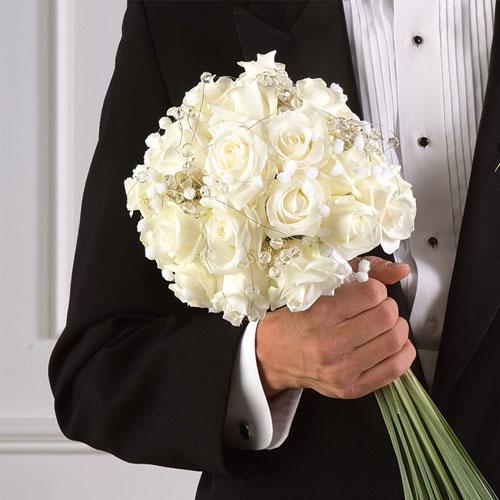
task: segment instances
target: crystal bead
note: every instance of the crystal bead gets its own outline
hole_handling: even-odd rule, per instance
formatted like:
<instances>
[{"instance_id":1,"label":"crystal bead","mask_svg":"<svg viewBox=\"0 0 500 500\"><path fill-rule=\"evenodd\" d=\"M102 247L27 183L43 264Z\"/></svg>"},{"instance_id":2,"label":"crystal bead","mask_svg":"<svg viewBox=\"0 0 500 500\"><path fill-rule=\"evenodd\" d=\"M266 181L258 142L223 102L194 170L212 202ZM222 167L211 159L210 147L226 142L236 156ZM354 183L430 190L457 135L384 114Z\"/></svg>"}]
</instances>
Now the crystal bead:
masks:
<instances>
[{"instance_id":1,"label":"crystal bead","mask_svg":"<svg viewBox=\"0 0 500 500\"><path fill-rule=\"evenodd\" d=\"M209 83L213 82L214 75L212 73L208 72L203 72L200 77L200 81L204 83Z\"/></svg>"},{"instance_id":2,"label":"crystal bead","mask_svg":"<svg viewBox=\"0 0 500 500\"><path fill-rule=\"evenodd\" d=\"M212 258L212 254L211 250L207 247L205 247L200 251L200 255L202 259L207 260Z\"/></svg>"},{"instance_id":3,"label":"crystal bead","mask_svg":"<svg viewBox=\"0 0 500 500\"><path fill-rule=\"evenodd\" d=\"M182 193L176 191L173 197L175 203L180 203L182 202L184 198Z\"/></svg>"},{"instance_id":4,"label":"crystal bead","mask_svg":"<svg viewBox=\"0 0 500 500\"><path fill-rule=\"evenodd\" d=\"M272 248L276 250L283 248L284 245L283 240L282 238L271 238L270 243L269 243Z\"/></svg>"},{"instance_id":5,"label":"crystal bead","mask_svg":"<svg viewBox=\"0 0 500 500\"><path fill-rule=\"evenodd\" d=\"M287 263L279 259L279 257L274 260L274 267L279 270L281 270L286 264Z\"/></svg>"},{"instance_id":6,"label":"crystal bead","mask_svg":"<svg viewBox=\"0 0 500 500\"><path fill-rule=\"evenodd\" d=\"M229 190L229 186L225 183L219 180L216 180L216 185L218 190L222 193L227 193Z\"/></svg>"},{"instance_id":7,"label":"crystal bead","mask_svg":"<svg viewBox=\"0 0 500 500\"><path fill-rule=\"evenodd\" d=\"M251 265L249 257L246 255L244 255L241 259L238 265L238 267L243 268L247 268Z\"/></svg>"},{"instance_id":8,"label":"crystal bead","mask_svg":"<svg viewBox=\"0 0 500 500\"><path fill-rule=\"evenodd\" d=\"M278 255L278 259L282 262L288 262L291 258L291 254L289 250L288 249L284 249L280 251Z\"/></svg>"},{"instance_id":9,"label":"crystal bead","mask_svg":"<svg viewBox=\"0 0 500 500\"><path fill-rule=\"evenodd\" d=\"M300 256L301 254L301 252L299 248L295 247L291 247L290 250L290 254L291 258L296 258Z\"/></svg>"},{"instance_id":10,"label":"crystal bead","mask_svg":"<svg viewBox=\"0 0 500 500\"><path fill-rule=\"evenodd\" d=\"M268 274L271 279L275 279L279 278L281 274L281 270L273 266L269 269Z\"/></svg>"},{"instance_id":11,"label":"crystal bead","mask_svg":"<svg viewBox=\"0 0 500 500\"><path fill-rule=\"evenodd\" d=\"M261 251L258 257L258 262L261 264L266 265L270 263L272 259L272 256L270 252L268 251Z\"/></svg>"},{"instance_id":12,"label":"crystal bead","mask_svg":"<svg viewBox=\"0 0 500 500\"><path fill-rule=\"evenodd\" d=\"M290 106L292 109L296 109L300 108L303 104L303 100L299 97L298 96L294 96L290 101Z\"/></svg>"},{"instance_id":13,"label":"crystal bead","mask_svg":"<svg viewBox=\"0 0 500 500\"><path fill-rule=\"evenodd\" d=\"M181 152L182 156L187 157L192 156L192 145L189 143L185 143L182 145Z\"/></svg>"},{"instance_id":14,"label":"crystal bead","mask_svg":"<svg viewBox=\"0 0 500 500\"><path fill-rule=\"evenodd\" d=\"M185 115L189 117L193 117L196 115L197 111L195 107L190 105L183 104L183 108L185 111Z\"/></svg>"},{"instance_id":15,"label":"crystal bead","mask_svg":"<svg viewBox=\"0 0 500 500\"><path fill-rule=\"evenodd\" d=\"M250 285L245 288L244 292L247 297L251 299L254 297L254 289L252 285Z\"/></svg>"},{"instance_id":16,"label":"crystal bead","mask_svg":"<svg viewBox=\"0 0 500 500\"><path fill-rule=\"evenodd\" d=\"M185 202L181 204L181 207L184 213L191 216L194 216L196 212L196 208L194 204L190 202Z\"/></svg>"},{"instance_id":17,"label":"crystal bead","mask_svg":"<svg viewBox=\"0 0 500 500\"><path fill-rule=\"evenodd\" d=\"M167 187L167 188L171 188L175 186L176 184L176 180L174 175L168 174L164 176L164 182Z\"/></svg>"},{"instance_id":18,"label":"crystal bead","mask_svg":"<svg viewBox=\"0 0 500 500\"><path fill-rule=\"evenodd\" d=\"M280 101L285 102L289 102L290 98L291 100L292 95L290 91L286 89L281 89L279 92L278 97Z\"/></svg>"},{"instance_id":19,"label":"crystal bead","mask_svg":"<svg viewBox=\"0 0 500 500\"><path fill-rule=\"evenodd\" d=\"M388 146L392 149L396 149L398 148L400 143L398 138L394 137L390 137L387 142Z\"/></svg>"}]
</instances>

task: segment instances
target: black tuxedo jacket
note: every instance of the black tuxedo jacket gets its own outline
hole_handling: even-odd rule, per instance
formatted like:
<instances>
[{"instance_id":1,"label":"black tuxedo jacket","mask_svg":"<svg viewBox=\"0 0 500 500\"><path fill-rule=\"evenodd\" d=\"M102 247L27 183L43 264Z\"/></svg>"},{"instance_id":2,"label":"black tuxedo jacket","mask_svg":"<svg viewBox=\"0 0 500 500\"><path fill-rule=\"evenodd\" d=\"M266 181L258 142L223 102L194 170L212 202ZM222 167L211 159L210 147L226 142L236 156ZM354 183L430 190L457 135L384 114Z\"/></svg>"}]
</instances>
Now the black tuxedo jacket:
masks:
<instances>
[{"instance_id":1,"label":"black tuxedo jacket","mask_svg":"<svg viewBox=\"0 0 500 500\"><path fill-rule=\"evenodd\" d=\"M225 448L221 438L236 350L245 326L233 327L218 315L183 305L169 290L154 262L147 260L136 232L137 212L131 220L126 209L123 181L144 155L146 135L157 129L157 120L172 105L180 104L185 91L196 84L202 71L236 76L242 71L235 61L255 59L256 55L277 48L277 60L286 63L291 78L318 77L341 84L348 96L351 108L361 115L341 1L309 1L161 2L130 1L127 6L114 72L103 104L98 140L84 190L66 326L52 353L48 368L58 422L65 435L130 462L203 471L196 498L202 500L401 499L402 489L396 460L373 394L353 401L330 399L305 389L288 438L277 450L241 451ZM500 170L494 171L500 160L500 18L497 13L489 77L454 270L432 396L494 489L500 493L500 264ZM401 315L409 317L400 286L390 286L390 294L398 301ZM412 368L422 380L418 357ZM374 253L391 259L378 248Z\"/></svg>"}]
</instances>

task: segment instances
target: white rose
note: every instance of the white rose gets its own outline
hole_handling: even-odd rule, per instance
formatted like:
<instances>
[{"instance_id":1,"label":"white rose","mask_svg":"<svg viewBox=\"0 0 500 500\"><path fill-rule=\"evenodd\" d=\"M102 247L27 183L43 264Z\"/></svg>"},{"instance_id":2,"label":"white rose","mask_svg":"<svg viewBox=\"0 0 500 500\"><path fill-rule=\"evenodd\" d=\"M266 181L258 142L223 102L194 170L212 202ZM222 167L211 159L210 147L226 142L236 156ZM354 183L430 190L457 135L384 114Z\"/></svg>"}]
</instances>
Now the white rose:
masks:
<instances>
[{"instance_id":1,"label":"white rose","mask_svg":"<svg viewBox=\"0 0 500 500\"><path fill-rule=\"evenodd\" d=\"M334 197L328 204L330 211L324 218L320 233L320 237L328 246L337 251L347 260L373 249L381 242L381 230L377 212L374 207L357 201L352 195Z\"/></svg>"},{"instance_id":2,"label":"white rose","mask_svg":"<svg viewBox=\"0 0 500 500\"><path fill-rule=\"evenodd\" d=\"M209 127L220 122L236 122L248 127L252 126L253 133L261 133L262 125L261 121L265 117L274 115L277 111L277 96L274 88L269 86L265 86L254 80L241 85L235 85L231 87L212 103L210 107L212 114L209 123Z\"/></svg>"},{"instance_id":3,"label":"white rose","mask_svg":"<svg viewBox=\"0 0 500 500\"><path fill-rule=\"evenodd\" d=\"M132 211L139 210L144 213L149 211L145 201L146 194L145 194L148 184L149 183L141 182L131 177L124 180L124 187L126 195L127 200L126 205L127 210Z\"/></svg>"},{"instance_id":4,"label":"white rose","mask_svg":"<svg viewBox=\"0 0 500 500\"><path fill-rule=\"evenodd\" d=\"M209 105L216 100L233 85L233 81L230 77L222 76L209 82L200 82L194 87L185 93L183 100L183 103L189 106L193 106L197 111L201 111L203 115L210 114Z\"/></svg>"},{"instance_id":5,"label":"white rose","mask_svg":"<svg viewBox=\"0 0 500 500\"><path fill-rule=\"evenodd\" d=\"M310 247L303 246L301 255L290 260L283 268L279 277L275 279L275 285L271 285L269 289L269 299L272 310L285 305L293 312L303 311L307 309L322 295L332 295L337 287L341 285L351 270L350 266L342 260L338 261L333 257L322 256L316 244Z\"/></svg>"},{"instance_id":6,"label":"white rose","mask_svg":"<svg viewBox=\"0 0 500 500\"><path fill-rule=\"evenodd\" d=\"M391 254L399 248L401 240L409 238L414 228L414 222L416 214L416 201L411 190L407 190L392 200L387 207L381 221L382 233L382 247L386 253Z\"/></svg>"},{"instance_id":7,"label":"white rose","mask_svg":"<svg viewBox=\"0 0 500 500\"><path fill-rule=\"evenodd\" d=\"M329 88L324 80L320 78L305 78L296 82L296 86L298 95L304 102L309 102L318 108L331 114L336 114L344 107L347 100L347 96L343 92L342 88L337 85L333 85Z\"/></svg>"},{"instance_id":8,"label":"white rose","mask_svg":"<svg viewBox=\"0 0 500 500\"><path fill-rule=\"evenodd\" d=\"M275 179L271 184L269 196L266 203L266 210L270 228L266 233L271 237L280 237L300 235L317 236L322 218L320 211L325 195L324 188L316 179L304 179L298 175L294 175L288 183L283 183Z\"/></svg>"},{"instance_id":9,"label":"white rose","mask_svg":"<svg viewBox=\"0 0 500 500\"><path fill-rule=\"evenodd\" d=\"M249 321L256 321L263 318L268 308L267 287L267 278L263 272L259 270L256 266L252 266L237 273L224 275L221 279L221 286L213 298L212 305L214 312L218 312L223 311L223 318L229 321L235 326L239 326L244 317L248 317Z\"/></svg>"},{"instance_id":10,"label":"white rose","mask_svg":"<svg viewBox=\"0 0 500 500\"><path fill-rule=\"evenodd\" d=\"M183 302L195 307L202 307L209 308L211 304L211 300L219 287L216 279L205 267L201 262L197 261L188 265L178 268L175 273L175 283L172 283L167 287L174 292L175 296Z\"/></svg>"},{"instance_id":11,"label":"white rose","mask_svg":"<svg viewBox=\"0 0 500 500\"><path fill-rule=\"evenodd\" d=\"M263 216L248 207L239 211L213 199L208 199L205 204L213 206L210 216L205 223L205 231L207 248L206 259L207 268L216 274L229 274L237 272L248 263L249 256L256 256L260 252L264 236L262 226L257 223L263 220Z\"/></svg>"},{"instance_id":12,"label":"white rose","mask_svg":"<svg viewBox=\"0 0 500 500\"><path fill-rule=\"evenodd\" d=\"M153 226L152 230L154 241L157 247L158 257L160 261L163 254L166 256L166 262L172 261L179 265L186 265L194 261L204 245L204 240L203 227L200 219L186 214L177 203L165 201L164 207L159 215L153 218L152 222Z\"/></svg>"},{"instance_id":13,"label":"white rose","mask_svg":"<svg viewBox=\"0 0 500 500\"><path fill-rule=\"evenodd\" d=\"M324 120L313 109L307 108L299 110L287 110L281 113L275 118L266 123L265 128L268 141L273 148L277 156L282 159L283 163L291 160L296 163L297 168L305 168L313 166L321 162L329 151L329 147L326 141L327 132Z\"/></svg>"},{"instance_id":14,"label":"white rose","mask_svg":"<svg viewBox=\"0 0 500 500\"><path fill-rule=\"evenodd\" d=\"M227 187L232 206L239 209L247 205L252 198L262 192L262 184L268 175L267 160L267 146L261 138L246 128L231 123L213 127L214 137L205 166L206 172L214 180L221 180Z\"/></svg>"},{"instance_id":15,"label":"white rose","mask_svg":"<svg viewBox=\"0 0 500 500\"><path fill-rule=\"evenodd\" d=\"M154 133L149 135L146 139L146 144L149 146L144 155L144 164L162 174L173 174L182 171L184 159L179 150L178 146L183 143L183 131L179 122L175 122L166 125L164 134Z\"/></svg>"},{"instance_id":16,"label":"white rose","mask_svg":"<svg viewBox=\"0 0 500 500\"><path fill-rule=\"evenodd\" d=\"M335 157L338 162L343 168L345 172L352 180L355 183L370 176L371 174L371 167L373 164L372 158L360 147L355 145L346 151L339 154Z\"/></svg>"},{"instance_id":17,"label":"white rose","mask_svg":"<svg viewBox=\"0 0 500 500\"><path fill-rule=\"evenodd\" d=\"M144 165L138 165L133 171L133 176L124 180L124 187L127 198L127 209L130 211L139 210L144 218L150 217L159 212L162 202L162 196L156 191L155 186L161 181L162 175L153 169L148 168Z\"/></svg>"},{"instance_id":18,"label":"white rose","mask_svg":"<svg viewBox=\"0 0 500 500\"><path fill-rule=\"evenodd\" d=\"M411 185L399 175L400 165L388 165L382 164L372 167L372 176L357 183L358 195L358 200L371 205L377 210L378 216L382 231L382 248L388 253L393 253L399 246L400 240L409 238L414 228L414 221L416 213L416 202L411 190Z\"/></svg>"},{"instance_id":19,"label":"white rose","mask_svg":"<svg viewBox=\"0 0 500 500\"><path fill-rule=\"evenodd\" d=\"M204 158L204 148L208 143L212 137L208 129L209 120L212 114L210 107L213 102L220 98L221 95L234 85L234 83L231 78L223 76L215 80L204 83L200 82L186 93L183 99L183 104L194 107L193 115L181 121L185 131L184 137L193 145L193 151L198 153L200 156L200 166L204 165L201 162Z\"/></svg>"},{"instance_id":20,"label":"white rose","mask_svg":"<svg viewBox=\"0 0 500 500\"><path fill-rule=\"evenodd\" d=\"M327 157L325 161L318 167L319 172L318 179L319 182L327 186L329 194L328 198L356 193L356 189L354 181L342 164L336 157Z\"/></svg>"}]
</instances>

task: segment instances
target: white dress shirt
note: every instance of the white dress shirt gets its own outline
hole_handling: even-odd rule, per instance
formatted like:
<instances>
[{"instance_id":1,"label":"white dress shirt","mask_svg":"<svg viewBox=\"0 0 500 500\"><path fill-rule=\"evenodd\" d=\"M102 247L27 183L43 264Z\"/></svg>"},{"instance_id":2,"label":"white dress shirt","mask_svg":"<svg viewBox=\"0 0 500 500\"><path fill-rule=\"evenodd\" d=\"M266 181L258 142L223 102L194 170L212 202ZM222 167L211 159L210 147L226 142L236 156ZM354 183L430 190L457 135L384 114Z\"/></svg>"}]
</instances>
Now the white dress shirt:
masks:
<instances>
[{"instance_id":1,"label":"white dress shirt","mask_svg":"<svg viewBox=\"0 0 500 500\"><path fill-rule=\"evenodd\" d=\"M475 144L486 84L493 30L494 0L415 0L411 1L375 0L343 0L347 29L364 119L379 127L385 136L396 135L400 141L399 149L386 151L391 161L402 165L402 176L412 184L417 203L415 229L410 239L403 242L395 254L395 260L409 263L412 271L401 283L410 311L410 322L427 382L432 383L443 324ZM236 448L259 449L276 448L287 438L302 390L288 390L267 401L259 377L255 355L255 323L250 323L245 331L235 364L224 434L229 445Z\"/></svg>"}]
</instances>

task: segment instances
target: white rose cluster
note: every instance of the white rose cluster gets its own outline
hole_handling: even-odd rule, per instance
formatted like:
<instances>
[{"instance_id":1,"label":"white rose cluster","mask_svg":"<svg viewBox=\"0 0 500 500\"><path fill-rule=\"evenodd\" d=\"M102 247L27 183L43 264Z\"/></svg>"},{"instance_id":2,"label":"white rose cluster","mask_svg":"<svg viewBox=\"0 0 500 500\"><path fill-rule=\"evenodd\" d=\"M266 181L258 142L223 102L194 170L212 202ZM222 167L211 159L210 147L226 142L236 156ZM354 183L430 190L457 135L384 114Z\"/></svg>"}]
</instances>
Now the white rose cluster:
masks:
<instances>
[{"instance_id":1,"label":"white rose cluster","mask_svg":"<svg viewBox=\"0 0 500 500\"><path fill-rule=\"evenodd\" d=\"M275 62L275 51L257 55L257 61L237 62L245 71L236 79L203 73L198 84L186 93L181 106L169 108L159 122L159 130L147 136L143 164L137 165L124 183L130 217L136 209L141 215L137 228L147 258L155 261L174 294L185 303L220 313L235 326L245 319L260 320L266 312L286 305L293 311L305 311L320 295L333 294L337 287L354 278L366 279L366 272L353 273L348 261L380 245L391 254L413 231L416 207L410 184L401 178L399 166L389 164L383 152L381 133L356 116L346 104L347 98L340 87L318 78L305 78L294 83L287 75L284 64Z\"/></svg>"}]
</instances>

